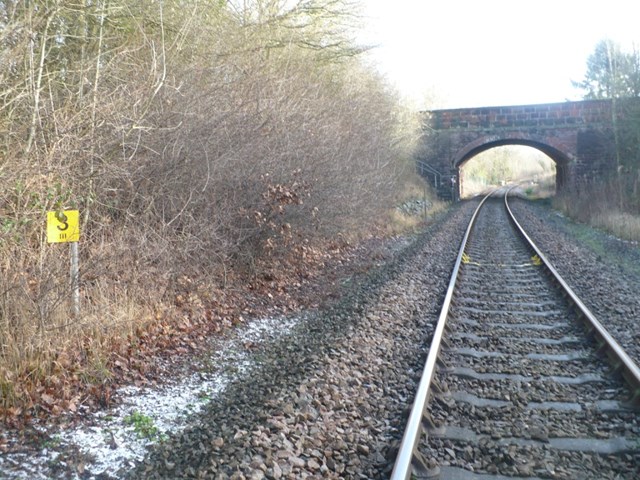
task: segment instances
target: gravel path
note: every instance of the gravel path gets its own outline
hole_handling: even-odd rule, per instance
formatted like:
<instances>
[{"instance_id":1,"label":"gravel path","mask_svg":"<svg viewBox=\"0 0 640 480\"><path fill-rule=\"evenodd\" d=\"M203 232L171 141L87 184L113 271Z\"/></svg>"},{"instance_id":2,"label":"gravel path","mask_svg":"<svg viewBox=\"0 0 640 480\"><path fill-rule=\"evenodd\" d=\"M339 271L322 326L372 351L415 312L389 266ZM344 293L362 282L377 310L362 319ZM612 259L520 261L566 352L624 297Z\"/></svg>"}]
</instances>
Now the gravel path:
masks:
<instances>
[{"instance_id":1,"label":"gravel path","mask_svg":"<svg viewBox=\"0 0 640 480\"><path fill-rule=\"evenodd\" d=\"M331 310L308 318L299 323L291 334L267 350L254 352L261 360L261 367L249 381L230 386L226 392L194 418L191 426L159 446L133 471L127 472L129 478L231 478L236 479L325 478L387 478L396 454L390 446L398 442L405 423L407 406L410 402L426 355L426 350L445 290L458 245L466 222L472 212L473 202L454 208L447 220L434 227L394 264L385 269Z\"/></svg>"}]
</instances>

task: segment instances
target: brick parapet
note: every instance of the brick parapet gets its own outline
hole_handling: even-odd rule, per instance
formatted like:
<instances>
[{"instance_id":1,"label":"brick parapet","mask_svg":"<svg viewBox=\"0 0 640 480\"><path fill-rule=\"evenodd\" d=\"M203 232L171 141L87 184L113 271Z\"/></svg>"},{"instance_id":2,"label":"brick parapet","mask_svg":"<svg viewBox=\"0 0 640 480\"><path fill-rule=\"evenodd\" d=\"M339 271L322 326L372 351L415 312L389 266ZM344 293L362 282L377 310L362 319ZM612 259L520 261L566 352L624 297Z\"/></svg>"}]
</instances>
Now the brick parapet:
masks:
<instances>
[{"instance_id":1,"label":"brick parapet","mask_svg":"<svg viewBox=\"0 0 640 480\"><path fill-rule=\"evenodd\" d=\"M581 125L605 124L611 121L611 100L595 100L593 101L569 102L548 104L473 108L428 111L428 119L432 127L438 130L461 129L468 129L472 130L521 127L562 128Z\"/></svg>"}]
</instances>

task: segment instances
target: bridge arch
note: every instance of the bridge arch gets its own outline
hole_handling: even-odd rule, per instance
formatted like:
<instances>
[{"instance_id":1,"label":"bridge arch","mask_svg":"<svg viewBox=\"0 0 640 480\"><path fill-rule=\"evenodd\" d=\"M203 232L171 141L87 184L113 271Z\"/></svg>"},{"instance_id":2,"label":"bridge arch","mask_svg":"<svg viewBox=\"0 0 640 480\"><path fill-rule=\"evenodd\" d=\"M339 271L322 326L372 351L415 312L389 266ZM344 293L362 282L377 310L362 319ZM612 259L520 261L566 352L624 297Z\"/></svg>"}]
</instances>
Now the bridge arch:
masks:
<instances>
[{"instance_id":1,"label":"bridge arch","mask_svg":"<svg viewBox=\"0 0 640 480\"><path fill-rule=\"evenodd\" d=\"M563 145L552 145L553 141L549 142L548 139L543 139L536 135L520 132L514 133L484 135L472 141L458 150L454 155L452 161L453 167L455 168L457 177L460 178L459 170L468 160L485 151L497 147L511 145L518 145L532 147L542 152L552 159L556 165L556 186L560 188L567 182L567 175L571 162L575 160L575 156L568 152L562 150Z\"/></svg>"},{"instance_id":2,"label":"bridge arch","mask_svg":"<svg viewBox=\"0 0 640 480\"><path fill-rule=\"evenodd\" d=\"M531 105L501 106L428 111L423 114L423 139L416 158L419 171L437 186L440 197L457 199L459 192L459 167L476 154L494 147L506 145L524 145L540 150L551 158L556 164L556 186L558 191L573 186L600 178L615 166L615 147L612 116L614 112L611 100L592 100L586 101Z\"/></svg>"}]
</instances>

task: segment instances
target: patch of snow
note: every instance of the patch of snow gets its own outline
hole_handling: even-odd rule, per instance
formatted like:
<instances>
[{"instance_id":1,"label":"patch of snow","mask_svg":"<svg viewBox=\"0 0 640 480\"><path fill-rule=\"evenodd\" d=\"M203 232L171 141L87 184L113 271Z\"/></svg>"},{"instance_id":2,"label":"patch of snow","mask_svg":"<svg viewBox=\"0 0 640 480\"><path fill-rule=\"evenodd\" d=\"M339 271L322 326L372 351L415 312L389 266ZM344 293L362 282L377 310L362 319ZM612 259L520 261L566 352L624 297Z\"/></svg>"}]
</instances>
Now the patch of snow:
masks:
<instances>
[{"instance_id":1,"label":"patch of snow","mask_svg":"<svg viewBox=\"0 0 640 480\"><path fill-rule=\"evenodd\" d=\"M179 431L187 425L189 417L198 412L224 390L230 382L247 376L257 364L245 346L249 343L254 346L274 341L290 333L298 322L299 318L269 318L253 321L232 331L228 337L216 342L214 353L207 360L219 370L214 373L199 373L180 379L176 379L170 384L154 388L123 387L117 391L116 396L120 400L117 407L95 413L85 424L72 429L46 433L53 440L37 454L15 453L0 455L0 477L8 479L31 479L35 480L55 478L50 466L56 464L66 470L62 452L72 450L80 451L85 461L83 478L93 478L98 475L102 478L111 478L119 470L143 459L147 450L169 432ZM136 426L135 418L149 426L148 435L143 434L140 425Z\"/></svg>"}]
</instances>

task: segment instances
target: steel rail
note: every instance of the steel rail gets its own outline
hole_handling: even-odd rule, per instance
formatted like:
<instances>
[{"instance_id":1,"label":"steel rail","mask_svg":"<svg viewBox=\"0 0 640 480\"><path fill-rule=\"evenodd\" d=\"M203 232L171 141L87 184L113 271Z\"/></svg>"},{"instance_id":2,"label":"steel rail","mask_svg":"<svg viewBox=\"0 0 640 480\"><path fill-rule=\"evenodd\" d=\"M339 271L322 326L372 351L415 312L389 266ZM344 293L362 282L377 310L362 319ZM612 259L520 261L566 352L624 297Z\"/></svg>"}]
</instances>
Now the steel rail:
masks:
<instances>
[{"instance_id":1,"label":"steel rail","mask_svg":"<svg viewBox=\"0 0 640 480\"><path fill-rule=\"evenodd\" d=\"M416 450L422 435L426 429L425 413L431 390L431 385L434 377L447 320L463 256L465 252L470 234L474 226L479 212L485 202L494 192L484 197L476 209L469 223L461 243L438 320L422 375L390 479L395 480L409 480L416 470L424 472L429 470ZM504 203L510 219L518 232L529 246L576 307L580 317L587 320L589 329L598 337L600 345L605 347L615 369L619 369L632 390L632 402L637 403L640 399L640 369L577 296L527 234L516 219L508 203L509 188L505 194Z\"/></svg>"},{"instance_id":2,"label":"steel rail","mask_svg":"<svg viewBox=\"0 0 640 480\"><path fill-rule=\"evenodd\" d=\"M508 203L508 196L511 190L510 188L505 195L505 206L512 222L521 236L540 259L542 263L555 281L560 285L576 308L580 317L585 321L588 331L596 336L600 348L605 348L615 370L620 370L620 372L631 388L630 404L637 404L640 400L640 369L582 301L578 297L528 235L516 219Z\"/></svg>"},{"instance_id":3,"label":"steel rail","mask_svg":"<svg viewBox=\"0 0 640 480\"><path fill-rule=\"evenodd\" d=\"M391 480L409 480L413 472L414 464L420 461L417 453L417 449L421 436L425 429L424 424L424 415L430 393L432 380L434 375L449 311L458 275L469 237L476 220L478 213L487 199L494 193L492 192L484 197L476 209L470 221L462 240L450 280L443 305L433 337L415 398L391 476Z\"/></svg>"}]
</instances>

